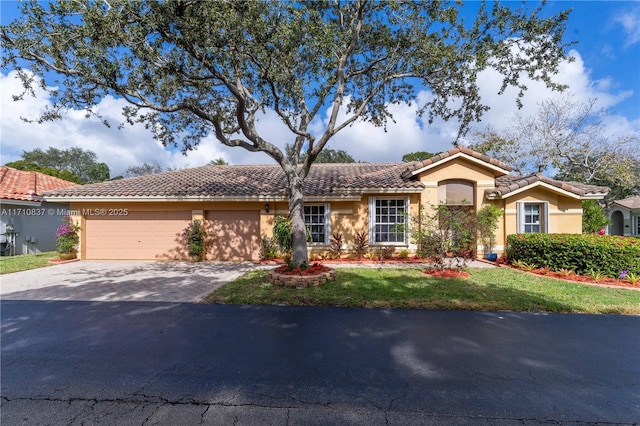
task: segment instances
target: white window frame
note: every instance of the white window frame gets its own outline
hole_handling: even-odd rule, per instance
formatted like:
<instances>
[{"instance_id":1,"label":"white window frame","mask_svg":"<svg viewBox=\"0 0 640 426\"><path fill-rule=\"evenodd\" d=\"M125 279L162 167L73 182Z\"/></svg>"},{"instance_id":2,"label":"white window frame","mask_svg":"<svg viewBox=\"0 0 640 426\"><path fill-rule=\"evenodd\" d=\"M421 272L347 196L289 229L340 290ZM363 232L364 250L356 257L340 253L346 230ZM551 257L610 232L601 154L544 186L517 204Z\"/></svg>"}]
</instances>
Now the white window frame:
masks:
<instances>
[{"instance_id":1,"label":"white window frame","mask_svg":"<svg viewBox=\"0 0 640 426\"><path fill-rule=\"evenodd\" d=\"M373 196L369 198L369 244L372 246L408 246L408 230L409 222L410 202L408 196L401 196L395 197L391 196L379 197ZM376 204L378 200L404 200L404 206L403 221L402 223L405 227L403 234L403 241L376 241L375 228L377 224L376 221ZM398 225L401 222L397 222Z\"/></svg>"},{"instance_id":2,"label":"white window frame","mask_svg":"<svg viewBox=\"0 0 640 426\"><path fill-rule=\"evenodd\" d=\"M634 215L636 216L632 216L634 224L633 222L632 224L633 228L632 229L631 235L640 235L640 215Z\"/></svg>"},{"instance_id":3,"label":"white window frame","mask_svg":"<svg viewBox=\"0 0 640 426\"><path fill-rule=\"evenodd\" d=\"M324 242L309 242L308 245L315 245L326 246L330 245L331 232L330 205L329 203L312 203L304 205L303 209L307 207L317 207L319 206L324 207L324 217L323 221L324 231ZM311 223L307 223L307 214L303 211L305 222L305 226L311 225Z\"/></svg>"},{"instance_id":4,"label":"white window frame","mask_svg":"<svg viewBox=\"0 0 640 426\"><path fill-rule=\"evenodd\" d=\"M517 202L517 227L518 233L548 233L549 225L549 203L545 201L526 201L522 202ZM540 214L540 223L526 223L526 205L539 205L541 209ZM525 225L540 225L540 232L526 231Z\"/></svg>"}]
</instances>

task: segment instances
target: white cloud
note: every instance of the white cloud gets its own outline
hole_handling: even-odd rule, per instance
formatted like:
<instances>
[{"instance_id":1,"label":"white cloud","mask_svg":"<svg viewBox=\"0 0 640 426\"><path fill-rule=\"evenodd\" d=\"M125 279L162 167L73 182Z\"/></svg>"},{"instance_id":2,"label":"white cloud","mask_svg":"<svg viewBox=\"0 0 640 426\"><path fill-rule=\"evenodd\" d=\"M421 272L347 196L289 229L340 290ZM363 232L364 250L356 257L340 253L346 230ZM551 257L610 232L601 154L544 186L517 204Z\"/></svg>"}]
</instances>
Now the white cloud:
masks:
<instances>
[{"instance_id":1,"label":"white cloud","mask_svg":"<svg viewBox=\"0 0 640 426\"><path fill-rule=\"evenodd\" d=\"M13 71L7 75L0 74L0 129L2 141L0 164L20 158L22 151L53 146L60 148L79 147L96 152L100 161L107 162L114 176L122 173L126 167L154 161L165 166L198 166L220 157L232 164L274 163L266 154L249 152L241 148L229 148L217 142L213 136L206 137L197 148L184 157L179 150L166 149L141 125L128 126L118 131L117 124L108 129L95 119L85 119L83 111L69 111L64 120L37 125L20 121L21 116L36 118L49 102L45 92L37 89L35 98L27 97L24 101L13 102L10 95L19 93L21 86ZM329 143L328 148L347 150L356 160L376 162L400 161L403 154L416 151L439 151L450 149L459 129L456 123L437 120L432 124L415 115L416 101L410 106L405 104L389 106L396 122L389 122L386 130L364 122L357 122L334 137ZM562 64L556 77L558 82L567 84L577 101L599 98L599 107L608 108L613 107L631 95L630 91L615 91L616 84L610 77L594 80L578 51L571 51L575 61ZM492 108L483 117L482 122L474 124L472 129L479 130L490 124L497 129L505 128L516 110L516 91L510 88L503 96L497 96L502 79L496 72L486 71L479 76L482 100ZM261 135L281 148L294 138L273 111L267 111L260 119L257 126ZM542 99L562 97L561 93L550 91L540 82L527 82L528 89L523 100L522 114L535 114ZM121 108L126 104L120 99L105 97L95 109L115 124L121 121ZM639 119L632 121L621 115L613 115L607 121L613 135L640 129ZM312 124L317 132L327 118L326 113ZM423 102L430 94L425 90L416 95L417 102ZM470 131L466 140L474 138Z\"/></svg>"},{"instance_id":2,"label":"white cloud","mask_svg":"<svg viewBox=\"0 0 640 426\"><path fill-rule=\"evenodd\" d=\"M626 39L625 46L628 47L640 42L640 7L633 7L625 12L621 13L614 17L613 21L621 26L626 35Z\"/></svg>"}]
</instances>

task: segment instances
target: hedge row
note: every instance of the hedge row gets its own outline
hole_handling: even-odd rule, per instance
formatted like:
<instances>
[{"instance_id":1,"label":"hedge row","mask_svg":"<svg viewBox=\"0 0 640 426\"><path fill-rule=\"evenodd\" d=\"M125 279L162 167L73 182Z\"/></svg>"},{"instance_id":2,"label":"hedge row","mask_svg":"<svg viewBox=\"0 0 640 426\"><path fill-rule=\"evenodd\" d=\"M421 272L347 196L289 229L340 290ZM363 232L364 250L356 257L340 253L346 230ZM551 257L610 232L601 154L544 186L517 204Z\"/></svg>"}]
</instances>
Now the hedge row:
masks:
<instances>
[{"instance_id":1,"label":"hedge row","mask_svg":"<svg viewBox=\"0 0 640 426\"><path fill-rule=\"evenodd\" d=\"M583 234L513 234L507 237L507 244L506 253L510 262L521 261L541 267L548 266L553 270L565 269L574 271L579 274L586 274L594 270L613 278L618 278L623 269L640 276L640 239L635 238L601 235Z\"/></svg>"}]
</instances>

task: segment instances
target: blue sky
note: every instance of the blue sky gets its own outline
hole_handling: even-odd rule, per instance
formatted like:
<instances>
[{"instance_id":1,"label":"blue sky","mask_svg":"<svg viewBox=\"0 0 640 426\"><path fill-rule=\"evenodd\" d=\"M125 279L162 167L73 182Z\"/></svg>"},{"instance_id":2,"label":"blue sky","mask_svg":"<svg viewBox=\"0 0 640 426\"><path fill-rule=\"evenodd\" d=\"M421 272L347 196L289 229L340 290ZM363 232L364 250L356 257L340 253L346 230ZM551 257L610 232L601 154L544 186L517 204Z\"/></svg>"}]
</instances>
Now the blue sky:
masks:
<instances>
[{"instance_id":1,"label":"blue sky","mask_svg":"<svg viewBox=\"0 0 640 426\"><path fill-rule=\"evenodd\" d=\"M607 131L614 136L640 131L640 1L550 1L546 8L548 14L570 8L574 9L567 25L566 40L578 42L571 47L570 54L577 60L562 65L557 78L568 86L578 102L598 97L600 106L608 109L613 113L606 121ZM142 126L117 130L115 125L109 129L94 121L84 119L83 111L68 111L66 120L42 125L23 123L19 116L35 117L50 101L41 92L37 98L14 103L10 97L20 89L10 70L2 70L0 77L0 164L18 159L22 151L53 146L64 148L77 146L97 152L99 160L109 164L113 176L121 173L129 166L151 161L172 167L198 166L220 157L233 164L273 162L263 154L249 153L241 149L224 147L211 137L204 140L198 150L185 157L179 152L164 149ZM412 108L400 104L392 109L396 123L388 126L387 132L366 123L358 123L339 134L330 142L329 147L348 151L356 160L377 162L400 161L403 154L415 151L439 151L449 149L457 131L455 123L436 122L429 125L417 119ZM490 124L497 129L505 128L516 111L513 91L502 97L497 97L498 77L487 72L480 80L483 100L492 108L474 129L479 130ZM530 83L521 114L534 114L540 101L546 98L559 96L539 84ZM273 113L268 112L261 120L259 129L270 141L284 140L285 132ZM96 108L107 117L118 121L122 100L106 97ZM1 23L8 23L16 17L17 1L0 1ZM415 95L417 99L429 95L425 90ZM467 140L473 139L473 134L468 134Z\"/></svg>"}]
</instances>

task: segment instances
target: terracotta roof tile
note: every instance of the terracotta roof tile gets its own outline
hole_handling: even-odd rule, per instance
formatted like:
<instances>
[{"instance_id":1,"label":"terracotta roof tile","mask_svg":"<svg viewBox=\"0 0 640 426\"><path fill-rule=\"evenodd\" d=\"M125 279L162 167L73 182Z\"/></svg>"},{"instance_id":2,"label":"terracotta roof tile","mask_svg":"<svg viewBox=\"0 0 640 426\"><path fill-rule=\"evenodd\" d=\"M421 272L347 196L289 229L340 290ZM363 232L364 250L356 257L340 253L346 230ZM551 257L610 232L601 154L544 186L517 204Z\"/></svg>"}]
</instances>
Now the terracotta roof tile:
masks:
<instances>
[{"instance_id":1,"label":"terracotta roof tile","mask_svg":"<svg viewBox=\"0 0 640 426\"><path fill-rule=\"evenodd\" d=\"M507 171L512 171L513 169L511 166L503 162L467 148L461 147L457 147L441 153L422 161L419 161L408 163L409 169L404 175L409 175L413 172L422 168L436 163L447 158L455 155L459 153L462 153Z\"/></svg>"},{"instance_id":2,"label":"terracotta roof tile","mask_svg":"<svg viewBox=\"0 0 640 426\"><path fill-rule=\"evenodd\" d=\"M48 197L141 197L145 196L172 197L206 196L225 197L286 196L287 190L285 175L279 165L213 165L137 177L81 186L77 188L62 189L48 192ZM419 181L402 178L402 173L407 167L407 163L359 163L337 164L314 164L304 182L303 193L307 196L323 196L367 188L411 189L424 187Z\"/></svg>"},{"instance_id":3,"label":"terracotta roof tile","mask_svg":"<svg viewBox=\"0 0 640 426\"><path fill-rule=\"evenodd\" d=\"M640 209L640 196L636 196L624 199L615 201L614 203L626 207L630 209Z\"/></svg>"},{"instance_id":4,"label":"terracotta roof tile","mask_svg":"<svg viewBox=\"0 0 640 426\"><path fill-rule=\"evenodd\" d=\"M565 182L556 180L545 176L539 173L526 176L512 175L503 176L496 178L496 188L488 189L485 192L494 196L498 196L502 197L507 194L528 186L538 182L543 182L568 192L581 196L596 194L600 194L605 195L609 192L609 188L600 186L590 185L577 182Z\"/></svg>"},{"instance_id":5,"label":"terracotta roof tile","mask_svg":"<svg viewBox=\"0 0 640 426\"><path fill-rule=\"evenodd\" d=\"M42 201L42 196L44 192L58 189L78 187L79 185L71 182L41 173L32 171L23 171L4 166L0 166L0 198L8 200L35 201Z\"/></svg>"}]
</instances>

